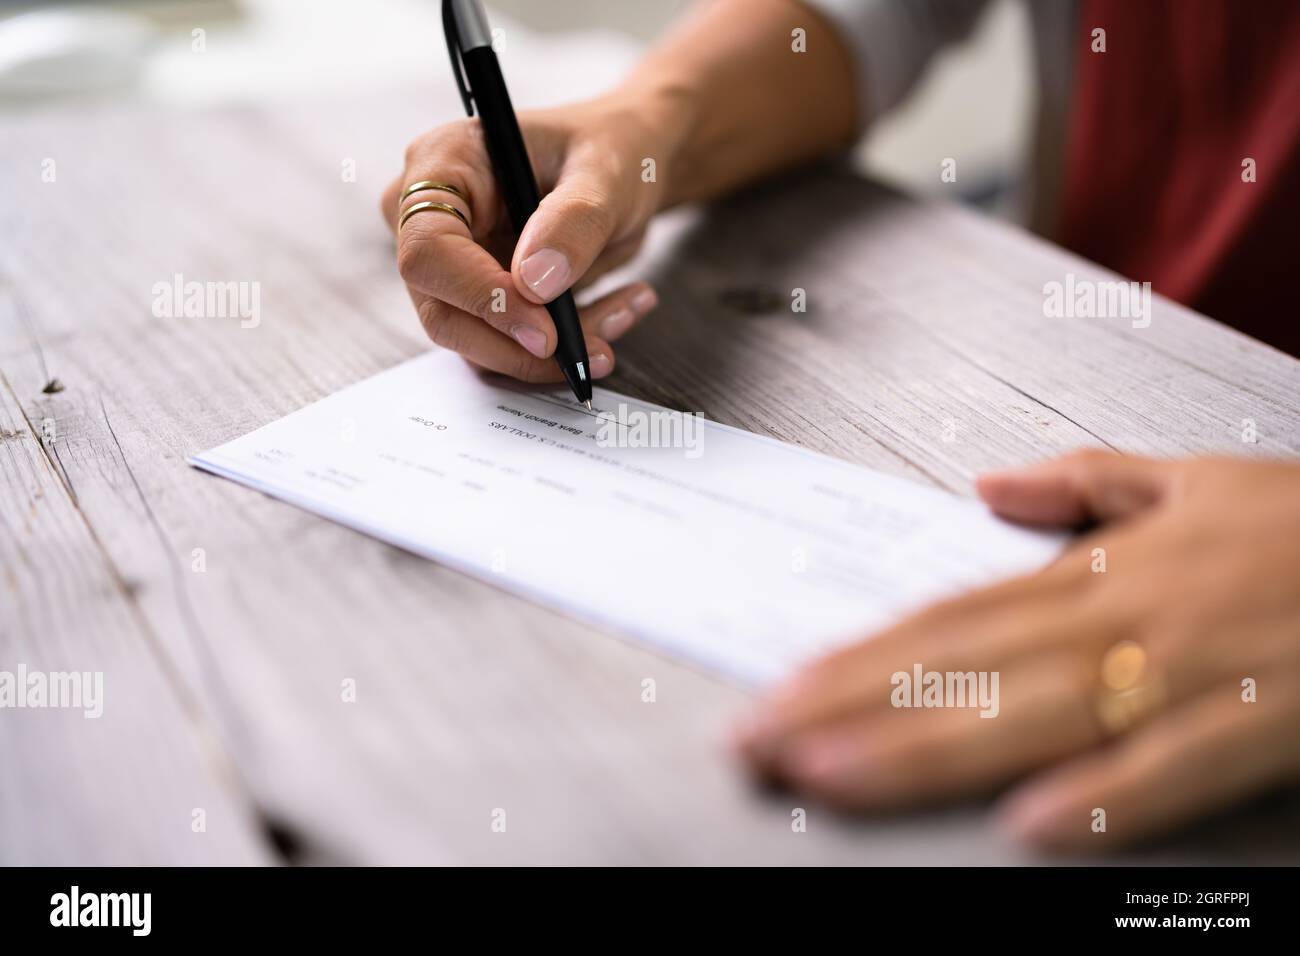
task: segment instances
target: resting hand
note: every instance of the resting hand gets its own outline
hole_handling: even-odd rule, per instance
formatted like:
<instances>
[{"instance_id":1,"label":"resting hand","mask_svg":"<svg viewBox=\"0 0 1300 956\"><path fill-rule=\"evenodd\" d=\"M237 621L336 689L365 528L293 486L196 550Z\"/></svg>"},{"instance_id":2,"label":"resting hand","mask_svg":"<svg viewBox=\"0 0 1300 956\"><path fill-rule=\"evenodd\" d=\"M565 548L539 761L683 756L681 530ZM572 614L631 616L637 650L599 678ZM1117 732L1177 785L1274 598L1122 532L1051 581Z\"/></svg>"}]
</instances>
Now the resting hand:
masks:
<instances>
[{"instance_id":1,"label":"resting hand","mask_svg":"<svg viewBox=\"0 0 1300 956\"><path fill-rule=\"evenodd\" d=\"M979 492L995 511L1011 520L1042 525L1102 524L1046 569L930 607L887 631L812 665L771 696L739 733L739 749L755 770L842 808L879 809L980 793L1010 785L999 816L1015 836L1043 847L1077 851L1106 849L1177 826L1300 774L1300 465L1219 459L1157 461L1088 452L980 480ZM891 706L892 676L920 664L925 672L999 672L998 716L986 720L974 709L910 709Z\"/></svg>"}]
</instances>

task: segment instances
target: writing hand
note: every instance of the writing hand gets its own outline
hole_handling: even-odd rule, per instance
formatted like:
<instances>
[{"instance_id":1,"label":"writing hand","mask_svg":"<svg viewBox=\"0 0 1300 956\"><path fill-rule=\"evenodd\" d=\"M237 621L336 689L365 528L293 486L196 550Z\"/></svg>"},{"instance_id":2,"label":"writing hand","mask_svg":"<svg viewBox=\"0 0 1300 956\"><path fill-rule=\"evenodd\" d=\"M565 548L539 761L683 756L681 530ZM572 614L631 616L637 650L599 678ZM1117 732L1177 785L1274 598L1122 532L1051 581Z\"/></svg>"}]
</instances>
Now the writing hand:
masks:
<instances>
[{"instance_id":1,"label":"writing hand","mask_svg":"<svg viewBox=\"0 0 1300 956\"><path fill-rule=\"evenodd\" d=\"M387 188L380 203L384 217L397 234L397 264L427 334L437 344L459 353L474 364L527 381L560 381L559 367L550 358L556 346L555 328L543 305L570 287L587 283L633 256L661 196L658 183L642 181L640 163L654 137L648 121L630 100L609 98L571 107L519 114L520 124L543 199L516 242L493 176L478 119L461 119L419 137L407 148L404 173ZM592 375L599 379L612 371L615 356L611 345L657 304L654 291L646 283L634 283L610 293L581 311ZM449 204L464 214L469 226L453 215L431 209L411 215L398 230L401 212L425 200ZM453 186L455 191L427 189L403 198L407 186L425 181Z\"/></svg>"}]
</instances>

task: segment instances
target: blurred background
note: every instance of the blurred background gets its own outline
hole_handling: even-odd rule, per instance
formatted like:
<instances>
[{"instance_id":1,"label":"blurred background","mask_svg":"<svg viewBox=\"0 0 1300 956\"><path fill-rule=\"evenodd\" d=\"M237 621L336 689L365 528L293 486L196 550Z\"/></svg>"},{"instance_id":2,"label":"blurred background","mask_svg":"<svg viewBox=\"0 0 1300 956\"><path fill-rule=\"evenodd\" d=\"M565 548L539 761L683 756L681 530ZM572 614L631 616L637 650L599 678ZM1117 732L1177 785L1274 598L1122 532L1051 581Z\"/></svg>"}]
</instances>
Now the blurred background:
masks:
<instances>
[{"instance_id":1,"label":"blurred background","mask_svg":"<svg viewBox=\"0 0 1300 956\"><path fill-rule=\"evenodd\" d=\"M0 112L7 114L71 103L153 102L197 107L301 99L342 99L386 89L406 90L448 79L437 0L136 0L129 2L22 3L0 0ZM1006 200L1020 174L1033 106L1032 71L1025 13L1018 0L994 0L970 43L941 57L903 107L875 130L856 157L865 170L917 193L937 192L939 161L960 151L964 197L998 213L1012 207ZM553 34L587 37L593 55L592 88L617 76L675 17L697 0L488 0L493 26L505 29L504 67L509 77L509 45L515 39L528 46ZM526 91L514 91L516 100L531 106Z\"/></svg>"}]
</instances>

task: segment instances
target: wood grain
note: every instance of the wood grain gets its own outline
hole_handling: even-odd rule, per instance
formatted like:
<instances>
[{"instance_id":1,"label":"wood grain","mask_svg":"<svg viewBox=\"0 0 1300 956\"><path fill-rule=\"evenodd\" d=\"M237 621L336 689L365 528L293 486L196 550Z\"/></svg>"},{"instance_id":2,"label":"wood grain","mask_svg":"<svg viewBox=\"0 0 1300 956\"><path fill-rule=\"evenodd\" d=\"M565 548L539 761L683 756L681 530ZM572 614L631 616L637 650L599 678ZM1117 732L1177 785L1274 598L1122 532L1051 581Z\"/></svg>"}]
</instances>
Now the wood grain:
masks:
<instances>
[{"instance_id":1,"label":"wood grain","mask_svg":"<svg viewBox=\"0 0 1300 956\"><path fill-rule=\"evenodd\" d=\"M9 124L0 223L21 240L6 252L2 270L12 294L0 302L0 359L14 439L4 441L6 526L19 526L38 480L47 516L6 537L6 624L4 654L45 641L84 655L86 633L107 634L140 687L131 712L147 726L156 794L106 816L69 768L88 756L122 769L141 759L133 734L90 742L76 725L16 746L8 714L0 714L0 734L34 786L6 774L0 844L21 860L287 860L291 862L812 863L1012 862L1024 859L990 830L981 806L867 821L841 819L811 807L808 833L790 832L791 797L755 794L725 758L725 728L746 702L740 691L637 647L184 465L186 455L214 446L417 353L426 346L396 274L376 198L434 104L414 95L310 110L114 111L33 117ZM1222 451L1251 455L1300 453L1300 363L1163 301L1150 328L1042 316L1042 283L1098 269L1017 232L954 207L916 204L833 168L757 190L711 210L666 216L632 273L656 277L664 306L621 347L614 388L965 494L977 472L1090 443L1161 454ZM1146 861L1296 860L1300 801L1287 794L1134 857ZM262 320L156 318L150 289L180 272L186 279L259 282ZM158 835L159 798L204 788L228 799L235 835L196 843ZM58 424L59 462L46 465L25 419ZM213 762L185 750L183 727L209 727ZM40 159L59 159L59 181L40 183ZM1242 418L1257 421L1258 444L1240 442ZM808 312L789 311L792 289L807 290ZM641 703L642 678L657 680L657 703ZM766 299L780 304L755 314L736 307ZM492 832L494 810L506 810L507 832ZM355 161L356 182L340 178L342 160ZM141 791L119 780L118 798ZM65 390L41 392L52 375Z\"/></svg>"},{"instance_id":2,"label":"wood grain","mask_svg":"<svg viewBox=\"0 0 1300 956\"><path fill-rule=\"evenodd\" d=\"M97 675L102 687L94 702L82 698L80 708L6 708L0 712L0 863L36 865L70 864L261 863L270 861L258 819L210 725L175 679L168 659L158 653L155 634L133 599L130 582L122 578L78 507L74 481L62 468L64 437L49 424L77 425L60 414L57 395L20 409L8 382L0 375L0 584L5 611L0 621L0 669L9 673Z\"/></svg>"}]
</instances>

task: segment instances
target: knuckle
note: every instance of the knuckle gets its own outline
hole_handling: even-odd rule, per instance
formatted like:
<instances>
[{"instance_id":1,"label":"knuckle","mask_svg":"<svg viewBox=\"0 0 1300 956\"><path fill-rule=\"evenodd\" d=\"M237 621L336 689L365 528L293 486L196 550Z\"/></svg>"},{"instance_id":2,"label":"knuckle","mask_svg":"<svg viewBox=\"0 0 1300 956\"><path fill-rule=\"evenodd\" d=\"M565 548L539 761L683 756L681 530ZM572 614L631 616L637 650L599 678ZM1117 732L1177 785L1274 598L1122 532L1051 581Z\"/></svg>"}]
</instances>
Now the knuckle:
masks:
<instances>
[{"instance_id":1,"label":"knuckle","mask_svg":"<svg viewBox=\"0 0 1300 956\"><path fill-rule=\"evenodd\" d=\"M452 321L451 310L444 303L430 298L418 310L421 323L429 339L436 345L454 352L461 352L463 344L463 335L459 324Z\"/></svg>"},{"instance_id":2,"label":"knuckle","mask_svg":"<svg viewBox=\"0 0 1300 956\"><path fill-rule=\"evenodd\" d=\"M420 165L434 153L447 153L465 155L481 148L482 140L481 128L476 119L462 118L436 127L418 136L407 145L404 156L408 168Z\"/></svg>"},{"instance_id":3,"label":"knuckle","mask_svg":"<svg viewBox=\"0 0 1300 956\"><path fill-rule=\"evenodd\" d=\"M510 360L510 366L506 371L512 378L529 383L539 382L544 377L538 367L538 363L520 348L515 356Z\"/></svg>"},{"instance_id":4,"label":"knuckle","mask_svg":"<svg viewBox=\"0 0 1300 956\"><path fill-rule=\"evenodd\" d=\"M419 252L417 247L408 236L399 241L397 256L397 265L399 274L405 283L413 285L416 278L416 271L419 266Z\"/></svg>"},{"instance_id":5,"label":"knuckle","mask_svg":"<svg viewBox=\"0 0 1300 956\"><path fill-rule=\"evenodd\" d=\"M500 324L506 320L506 314L495 312L492 307L495 303L498 293L498 289L502 287L473 283L466 286L461 292L459 301L463 302L463 306L466 311L477 317L485 319L493 324Z\"/></svg>"},{"instance_id":6,"label":"knuckle","mask_svg":"<svg viewBox=\"0 0 1300 956\"><path fill-rule=\"evenodd\" d=\"M433 135L432 133L425 133L410 141L407 145L404 152L404 163L408 168L414 164L420 156L426 153Z\"/></svg>"},{"instance_id":7,"label":"knuckle","mask_svg":"<svg viewBox=\"0 0 1300 956\"><path fill-rule=\"evenodd\" d=\"M431 151L446 135L447 125L443 125L424 132L410 141L405 149L404 158L408 167L412 166Z\"/></svg>"},{"instance_id":8,"label":"knuckle","mask_svg":"<svg viewBox=\"0 0 1300 956\"><path fill-rule=\"evenodd\" d=\"M573 193L566 197L565 214L582 235L607 235L613 230L614 216L609 196L596 187L592 186Z\"/></svg>"},{"instance_id":9,"label":"knuckle","mask_svg":"<svg viewBox=\"0 0 1300 956\"><path fill-rule=\"evenodd\" d=\"M397 254L397 266L400 277L409 285L420 286L426 284L430 271L437 263L431 247L431 237L420 235L420 225L413 225L418 216L412 217L403 228L403 233L399 239Z\"/></svg>"}]
</instances>

